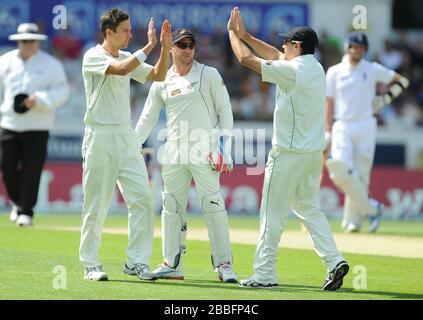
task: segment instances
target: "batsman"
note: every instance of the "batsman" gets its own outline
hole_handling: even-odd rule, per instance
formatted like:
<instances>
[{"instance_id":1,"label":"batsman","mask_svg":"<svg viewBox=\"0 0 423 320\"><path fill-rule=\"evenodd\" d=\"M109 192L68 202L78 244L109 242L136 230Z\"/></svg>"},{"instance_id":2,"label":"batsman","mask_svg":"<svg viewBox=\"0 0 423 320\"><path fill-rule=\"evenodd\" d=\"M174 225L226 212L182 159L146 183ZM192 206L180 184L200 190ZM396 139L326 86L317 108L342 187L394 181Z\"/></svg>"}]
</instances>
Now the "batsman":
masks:
<instances>
[{"instance_id":1,"label":"batsman","mask_svg":"<svg viewBox=\"0 0 423 320\"><path fill-rule=\"evenodd\" d=\"M185 242L187 230L187 212L188 195L192 180L194 179L198 197L207 226L211 249L211 258L214 269L218 271L218 279L224 282L236 282L236 275L232 269L232 256L227 215L224 200L220 191L220 174L231 172L233 164L230 154L233 123L233 115L228 92L220 75L216 69L197 62L194 58L197 42L193 33L186 29L178 29L172 33L172 45L171 54L174 65L168 70L165 81L153 83L136 128L140 144L144 142L157 122L162 106L166 109L167 127L166 140L162 162L162 174L164 185L164 191L162 195L163 207L161 216L162 230L162 247L164 262L154 272L158 278L166 279L183 280L182 255L185 251Z\"/></svg>"},{"instance_id":2,"label":"batsman","mask_svg":"<svg viewBox=\"0 0 423 320\"><path fill-rule=\"evenodd\" d=\"M377 123L376 115L384 106L388 105L408 87L410 81L401 75L377 63L368 61L364 58L370 44L366 35L360 32L354 32L349 35L345 45L346 53L341 62L329 68L326 75L327 83L326 124L326 153L330 150L331 156L325 163L332 181L345 195L344 212L342 222L342 228L347 232L359 232L361 228L364 218L368 217L370 234L376 232L379 226L383 209L382 203L369 195L369 188L376 143ZM386 85L387 89L386 93L382 95L375 95L378 82Z\"/></svg>"}]
</instances>

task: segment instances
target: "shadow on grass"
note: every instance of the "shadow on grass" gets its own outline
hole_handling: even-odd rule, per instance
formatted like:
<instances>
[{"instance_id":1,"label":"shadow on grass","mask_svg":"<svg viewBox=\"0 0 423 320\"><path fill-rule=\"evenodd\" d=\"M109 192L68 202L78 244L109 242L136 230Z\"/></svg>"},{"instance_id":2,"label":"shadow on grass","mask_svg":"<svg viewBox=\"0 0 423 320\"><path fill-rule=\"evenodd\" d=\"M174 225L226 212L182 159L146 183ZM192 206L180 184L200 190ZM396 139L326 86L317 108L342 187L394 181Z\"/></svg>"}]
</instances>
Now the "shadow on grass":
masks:
<instances>
[{"instance_id":1,"label":"shadow on grass","mask_svg":"<svg viewBox=\"0 0 423 320\"><path fill-rule=\"evenodd\" d=\"M264 289L262 288L243 288L238 286L238 284L226 283L221 283L214 280L186 280L182 281L176 280L167 280L147 281L135 279L133 280L115 280L109 279L109 282L130 283L138 285L143 284L152 284L160 286L179 287L203 288L212 289L235 290L240 292L253 291L275 292L286 293L308 293L317 292L322 293L321 299L324 299L324 294L328 293L330 294L336 292L326 292L322 291L320 286L294 285L286 284L282 284L277 287ZM343 295L348 294L347 300L352 298L351 294L364 295L373 295L394 299L423 299L423 294L405 293L382 291L356 290L351 288L342 288L335 293L342 299Z\"/></svg>"}]
</instances>

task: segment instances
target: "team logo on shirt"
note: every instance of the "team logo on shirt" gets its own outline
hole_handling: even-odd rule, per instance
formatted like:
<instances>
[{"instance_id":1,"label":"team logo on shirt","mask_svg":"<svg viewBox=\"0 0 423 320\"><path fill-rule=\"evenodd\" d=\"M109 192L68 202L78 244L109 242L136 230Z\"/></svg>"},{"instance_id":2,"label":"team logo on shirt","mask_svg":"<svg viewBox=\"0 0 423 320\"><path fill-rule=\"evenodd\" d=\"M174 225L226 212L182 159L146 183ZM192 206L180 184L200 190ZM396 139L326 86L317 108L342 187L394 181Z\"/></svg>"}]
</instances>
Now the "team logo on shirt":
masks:
<instances>
[{"instance_id":1,"label":"team logo on shirt","mask_svg":"<svg viewBox=\"0 0 423 320\"><path fill-rule=\"evenodd\" d=\"M175 91L174 89L171 93L171 95L172 97L180 94L181 93L181 89L176 89Z\"/></svg>"}]
</instances>

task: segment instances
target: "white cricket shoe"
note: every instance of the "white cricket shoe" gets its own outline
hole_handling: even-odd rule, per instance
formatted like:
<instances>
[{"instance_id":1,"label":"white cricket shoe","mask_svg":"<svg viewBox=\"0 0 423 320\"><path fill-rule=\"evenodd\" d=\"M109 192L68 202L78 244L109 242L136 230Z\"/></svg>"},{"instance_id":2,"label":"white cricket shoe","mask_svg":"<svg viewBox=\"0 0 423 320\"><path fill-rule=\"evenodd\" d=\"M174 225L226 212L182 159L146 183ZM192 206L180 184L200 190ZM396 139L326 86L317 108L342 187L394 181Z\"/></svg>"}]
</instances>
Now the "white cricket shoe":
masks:
<instances>
[{"instance_id":1,"label":"white cricket shoe","mask_svg":"<svg viewBox=\"0 0 423 320\"><path fill-rule=\"evenodd\" d=\"M253 277L255 276L251 276L250 278L243 280L242 279L239 283L239 286L245 288L264 288L266 289L279 286L277 282L273 282L263 283L258 281Z\"/></svg>"},{"instance_id":2,"label":"white cricket shoe","mask_svg":"<svg viewBox=\"0 0 423 320\"><path fill-rule=\"evenodd\" d=\"M12 209L10 213L10 219L12 223L15 223L18 217L18 210L17 206L13 205Z\"/></svg>"},{"instance_id":3,"label":"white cricket shoe","mask_svg":"<svg viewBox=\"0 0 423 320\"><path fill-rule=\"evenodd\" d=\"M357 225L353 223L350 223L346 226L345 231L345 232L350 233L358 233L360 231L360 227Z\"/></svg>"},{"instance_id":4,"label":"white cricket shoe","mask_svg":"<svg viewBox=\"0 0 423 320\"><path fill-rule=\"evenodd\" d=\"M159 279L180 280L184 280L183 270L177 270L177 268L173 268L169 266L166 262L164 262L158 266L153 272Z\"/></svg>"},{"instance_id":5,"label":"white cricket shoe","mask_svg":"<svg viewBox=\"0 0 423 320\"><path fill-rule=\"evenodd\" d=\"M150 271L149 267L148 265L139 263L135 264L131 267L129 267L125 262L125 265L123 271L126 274L131 275L135 275L141 280L157 280L157 275Z\"/></svg>"},{"instance_id":6,"label":"white cricket shoe","mask_svg":"<svg viewBox=\"0 0 423 320\"><path fill-rule=\"evenodd\" d=\"M375 215L370 215L368 216L369 224L369 233L375 233L379 227L381 221L381 217L383 213L384 208L383 204L379 202L377 206L377 211Z\"/></svg>"},{"instance_id":7,"label":"white cricket shoe","mask_svg":"<svg viewBox=\"0 0 423 320\"><path fill-rule=\"evenodd\" d=\"M104 272L101 265L99 266L86 268L84 274L84 280L99 281L106 281L108 280L108 276L107 273Z\"/></svg>"},{"instance_id":8,"label":"white cricket shoe","mask_svg":"<svg viewBox=\"0 0 423 320\"><path fill-rule=\"evenodd\" d=\"M33 219L32 217L27 215L22 214L17 217L16 222L17 225L23 227L31 227L33 224Z\"/></svg>"},{"instance_id":9,"label":"white cricket shoe","mask_svg":"<svg viewBox=\"0 0 423 320\"><path fill-rule=\"evenodd\" d=\"M237 283L237 276L233 271L231 266L229 262L225 262L227 263L220 263L219 267L218 268L218 279L223 282L228 283Z\"/></svg>"}]
</instances>

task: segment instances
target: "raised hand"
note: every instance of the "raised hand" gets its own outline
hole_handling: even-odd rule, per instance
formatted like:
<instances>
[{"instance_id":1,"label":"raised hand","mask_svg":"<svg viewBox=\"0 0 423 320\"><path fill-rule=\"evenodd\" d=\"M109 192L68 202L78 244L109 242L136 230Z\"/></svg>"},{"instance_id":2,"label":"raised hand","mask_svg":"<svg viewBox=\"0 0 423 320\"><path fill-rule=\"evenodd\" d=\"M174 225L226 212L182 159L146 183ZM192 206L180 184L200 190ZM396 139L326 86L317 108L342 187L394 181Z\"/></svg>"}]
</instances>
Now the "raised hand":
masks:
<instances>
[{"instance_id":1,"label":"raised hand","mask_svg":"<svg viewBox=\"0 0 423 320\"><path fill-rule=\"evenodd\" d=\"M163 48L166 50L170 51L170 50L172 46L171 24L170 23L166 18L162 25L160 37L160 41Z\"/></svg>"},{"instance_id":2,"label":"raised hand","mask_svg":"<svg viewBox=\"0 0 423 320\"><path fill-rule=\"evenodd\" d=\"M235 7L233 11L234 11L234 25L235 31L240 38L243 39L245 38L247 34L243 20L240 12L238 7Z\"/></svg>"},{"instance_id":3,"label":"raised hand","mask_svg":"<svg viewBox=\"0 0 423 320\"><path fill-rule=\"evenodd\" d=\"M228 32L231 31L235 31L234 20L234 9L232 9L230 15L227 25L227 28Z\"/></svg>"},{"instance_id":4,"label":"raised hand","mask_svg":"<svg viewBox=\"0 0 423 320\"><path fill-rule=\"evenodd\" d=\"M154 19L155 18L151 17L149 22L147 35L148 37L148 45L155 47L157 43L156 30L154 26Z\"/></svg>"}]
</instances>

